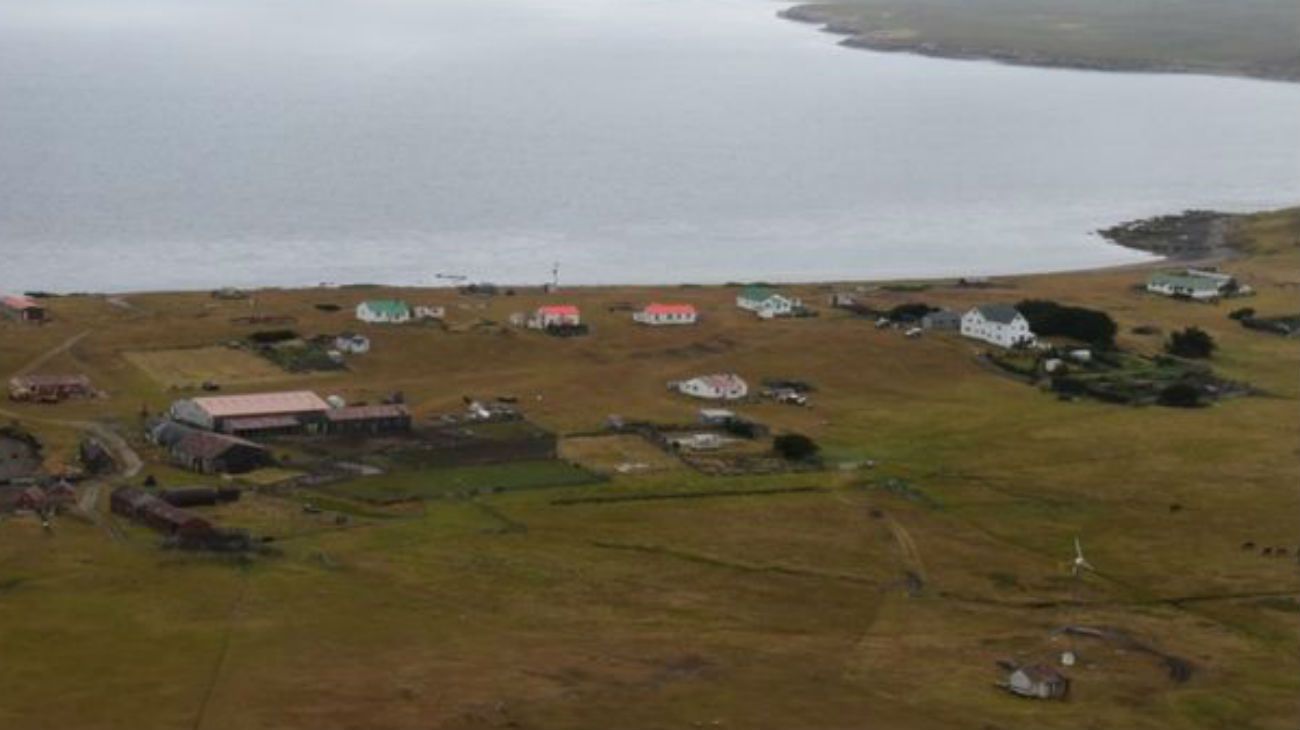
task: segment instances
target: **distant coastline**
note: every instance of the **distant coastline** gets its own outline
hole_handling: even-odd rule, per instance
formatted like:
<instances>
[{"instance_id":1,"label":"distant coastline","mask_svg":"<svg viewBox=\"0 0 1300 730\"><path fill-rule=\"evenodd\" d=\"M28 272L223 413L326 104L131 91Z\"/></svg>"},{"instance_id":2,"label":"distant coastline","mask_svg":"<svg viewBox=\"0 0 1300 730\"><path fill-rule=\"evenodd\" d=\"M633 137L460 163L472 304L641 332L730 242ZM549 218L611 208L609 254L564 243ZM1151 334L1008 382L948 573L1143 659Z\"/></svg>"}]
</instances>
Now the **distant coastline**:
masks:
<instances>
[{"instance_id":1,"label":"distant coastline","mask_svg":"<svg viewBox=\"0 0 1300 730\"><path fill-rule=\"evenodd\" d=\"M1226 262L1246 258L1254 252L1241 246L1238 233L1244 224L1259 216L1288 214L1297 209L1285 208L1247 213L1229 213L1205 210L1187 210L1180 213L1159 215L1123 222L1093 232L1112 244L1159 257L1147 261L1024 272L981 272L980 277L1016 278L1155 269L1174 266L1213 266ZM351 281L316 284L252 285L240 288L251 290L289 290L319 288L339 289L452 288L463 285L447 283L441 285ZM570 289L654 289L738 286L740 282L692 282L624 283L610 281L602 283L582 283L565 286ZM859 279L832 277L778 282L787 285L816 285L853 282L858 283L940 282L959 278L955 276L921 276ZM21 292L38 298L73 296L110 296L129 294L183 293L205 290L201 288L164 288L157 290L122 291L104 290L58 292L41 290ZM535 283L502 281L494 283L505 289L526 291L543 286Z\"/></svg>"},{"instance_id":2,"label":"distant coastline","mask_svg":"<svg viewBox=\"0 0 1300 730\"><path fill-rule=\"evenodd\" d=\"M1035 51L938 42L924 38L893 34L887 30L868 27L865 23L835 12L831 6L818 3L796 5L779 11L776 15L787 20L816 25L824 32L845 37L838 44L847 47L881 52L904 53L953 60L981 60L1019 66L1113 72L1189 74L1219 76L1285 82L1300 82L1300 68L1290 67L1217 66L1169 61L1137 61L1113 58L1087 58L1050 54Z\"/></svg>"}]
</instances>

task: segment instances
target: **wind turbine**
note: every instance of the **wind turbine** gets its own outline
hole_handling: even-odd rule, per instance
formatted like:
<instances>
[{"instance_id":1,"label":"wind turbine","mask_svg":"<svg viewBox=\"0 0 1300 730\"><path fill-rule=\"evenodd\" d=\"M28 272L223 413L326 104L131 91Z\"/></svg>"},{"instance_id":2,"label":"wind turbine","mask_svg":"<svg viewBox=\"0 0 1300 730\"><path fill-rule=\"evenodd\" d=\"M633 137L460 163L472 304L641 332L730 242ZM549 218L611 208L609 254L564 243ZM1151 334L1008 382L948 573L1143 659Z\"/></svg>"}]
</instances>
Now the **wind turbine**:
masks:
<instances>
[{"instance_id":1,"label":"wind turbine","mask_svg":"<svg viewBox=\"0 0 1300 730\"><path fill-rule=\"evenodd\" d=\"M1075 535L1074 541L1075 555L1070 566L1071 574L1074 579L1072 589L1072 604L1077 606L1079 602L1079 584L1084 571L1096 573L1096 569L1085 557L1079 537ZM1077 660L1077 655L1073 638L1071 638L1069 647L1060 657L1061 664L1068 667L1074 666Z\"/></svg>"},{"instance_id":2,"label":"wind turbine","mask_svg":"<svg viewBox=\"0 0 1300 730\"><path fill-rule=\"evenodd\" d=\"M1079 538L1076 536L1074 540L1075 552L1075 557L1071 565L1071 574L1077 578L1083 570L1090 571L1096 573L1096 568L1085 558Z\"/></svg>"}]
</instances>

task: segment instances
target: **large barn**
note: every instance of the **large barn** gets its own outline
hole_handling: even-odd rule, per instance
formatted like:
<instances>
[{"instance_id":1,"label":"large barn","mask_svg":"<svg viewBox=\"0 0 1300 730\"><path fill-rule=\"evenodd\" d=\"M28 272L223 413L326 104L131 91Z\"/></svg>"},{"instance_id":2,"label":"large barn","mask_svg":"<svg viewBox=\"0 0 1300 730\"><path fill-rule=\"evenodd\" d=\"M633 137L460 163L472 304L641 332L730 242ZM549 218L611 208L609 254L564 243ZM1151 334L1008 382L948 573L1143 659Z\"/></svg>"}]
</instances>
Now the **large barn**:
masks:
<instances>
[{"instance_id":1,"label":"large barn","mask_svg":"<svg viewBox=\"0 0 1300 730\"><path fill-rule=\"evenodd\" d=\"M241 473L272 465L274 461L268 449L257 444L238 437L205 431L172 421L161 421L150 430L150 439L166 451L173 462L179 466L200 473Z\"/></svg>"},{"instance_id":2,"label":"large barn","mask_svg":"<svg viewBox=\"0 0 1300 730\"><path fill-rule=\"evenodd\" d=\"M322 430L325 420L325 413L331 407L311 390L240 395L201 397L177 401L171 406L171 418L203 429L239 435L268 435L280 433L313 432Z\"/></svg>"}]
</instances>

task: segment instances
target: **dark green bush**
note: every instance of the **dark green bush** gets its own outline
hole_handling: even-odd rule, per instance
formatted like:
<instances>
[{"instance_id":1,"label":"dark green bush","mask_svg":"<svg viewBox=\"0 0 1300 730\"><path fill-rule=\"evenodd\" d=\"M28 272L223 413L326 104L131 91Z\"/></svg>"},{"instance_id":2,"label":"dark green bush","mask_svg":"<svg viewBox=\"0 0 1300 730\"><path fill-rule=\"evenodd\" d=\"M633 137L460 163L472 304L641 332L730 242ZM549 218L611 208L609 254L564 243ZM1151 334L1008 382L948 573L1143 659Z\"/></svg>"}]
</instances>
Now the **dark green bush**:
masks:
<instances>
[{"instance_id":1,"label":"dark green bush","mask_svg":"<svg viewBox=\"0 0 1300 730\"><path fill-rule=\"evenodd\" d=\"M1212 338L1207 332L1193 326L1171 333L1170 337L1165 346L1166 352L1177 357L1200 359L1209 358L1217 347Z\"/></svg>"},{"instance_id":2,"label":"dark green bush","mask_svg":"<svg viewBox=\"0 0 1300 730\"><path fill-rule=\"evenodd\" d=\"M784 434L774 438L774 449L781 457L789 461L805 461L810 460L818 454L820 447L809 437L799 434Z\"/></svg>"},{"instance_id":3,"label":"dark green bush","mask_svg":"<svg viewBox=\"0 0 1300 730\"><path fill-rule=\"evenodd\" d=\"M1112 318L1105 312L1079 307L1066 306L1047 300L1025 300L1016 305L1017 310L1027 319L1033 332L1040 336L1063 336L1086 342L1098 347L1108 348L1113 346L1118 327Z\"/></svg>"},{"instance_id":4,"label":"dark green bush","mask_svg":"<svg viewBox=\"0 0 1300 730\"><path fill-rule=\"evenodd\" d=\"M1178 382L1165 387L1158 395L1157 402L1162 406L1185 408L1194 408L1203 405L1200 390L1192 384L1182 382Z\"/></svg>"}]
</instances>

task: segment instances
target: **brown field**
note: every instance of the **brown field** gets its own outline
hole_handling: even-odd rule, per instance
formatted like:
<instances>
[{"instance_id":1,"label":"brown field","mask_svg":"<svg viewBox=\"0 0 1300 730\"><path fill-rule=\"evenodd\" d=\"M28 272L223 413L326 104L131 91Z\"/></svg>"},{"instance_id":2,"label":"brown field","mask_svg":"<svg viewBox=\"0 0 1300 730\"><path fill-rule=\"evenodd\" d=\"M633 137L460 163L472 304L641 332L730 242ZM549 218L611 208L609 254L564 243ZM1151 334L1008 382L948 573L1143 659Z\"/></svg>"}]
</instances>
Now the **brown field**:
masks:
<instances>
[{"instance_id":1,"label":"brown field","mask_svg":"<svg viewBox=\"0 0 1300 730\"><path fill-rule=\"evenodd\" d=\"M667 471L682 468L682 464L677 459L638 436L628 435L611 435L607 436L567 438L560 443L560 455L564 458L579 463L588 468L607 475L622 473L636 473L640 474Z\"/></svg>"},{"instance_id":2,"label":"brown field","mask_svg":"<svg viewBox=\"0 0 1300 730\"><path fill-rule=\"evenodd\" d=\"M179 349L123 352L123 358L140 369L149 377L166 389L193 389L209 381L225 386L234 386L273 382L287 378L288 374L274 364L255 354L245 351L222 346Z\"/></svg>"},{"instance_id":3,"label":"brown field","mask_svg":"<svg viewBox=\"0 0 1300 730\"><path fill-rule=\"evenodd\" d=\"M813 473L708 478L685 468L613 477L609 482L433 500L386 512L321 498L322 515L300 509L311 493L254 494L219 511L220 520L275 536L276 554L242 561L159 551L154 534L106 517L103 526L66 516L47 535L29 517L0 520L0 727L29 729L536 728L1078 728L1294 730L1300 720L1300 376L1300 341L1245 330L1225 315L1237 304L1192 304L1137 293L1140 270L1009 278L993 289L964 289L943 281L913 292L870 289L864 296L879 307L916 300L953 307L1037 297L1105 309L1121 324L1123 347L1154 354L1163 337L1135 335L1132 326L1200 326L1217 340L1216 371L1257 385L1264 394L1190 411L1063 401L988 370L972 357L979 347L950 334L910 339L825 307L815 320L760 322L734 309L732 288L596 288L492 299L474 315L496 322L544 301L577 302L595 329L591 337L563 341L516 329L365 326L313 307L389 294L460 311L455 291L356 288L261 292L260 306L296 318L304 336L354 327L372 337L373 352L350 361L351 371L275 382L368 401L401 389L419 419L460 408L463 396L515 395L531 418L561 434L597 430L608 414L675 422L693 421L699 403L665 393L666 380L732 369L748 378L799 377L818 386L812 408L747 404L744 415L821 442L830 469ZM134 439L141 404L158 411L175 396L129 361L126 352L207 347L239 336L238 303L213 303L204 293L133 294L129 310L90 296L51 300L54 323L32 329L0 321L0 373L12 373L88 331L40 369L88 373L109 398L50 406L5 404L2 410L49 441L50 461L68 460L84 421L107 422ZM1258 253L1225 265L1259 292L1245 304L1267 315L1300 311L1300 212L1261 217L1242 236ZM1034 703L999 693L996 660L1051 661L1070 645L1080 654L1068 703ZM661 330L635 326L610 303L653 299L695 302L707 316L699 327ZM1153 655L1057 632L1069 624L1111 627L1194 665L1191 680L1175 683ZM564 453L598 467L644 457L625 441L567 439ZM1072 582L1066 568L1077 535L1099 572ZM167 486L204 481L151 463L145 467ZM837 286L806 285L790 288L816 306ZM1261 555L1264 546L1287 548L1285 557Z\"/></svg>"}]
</instances>

